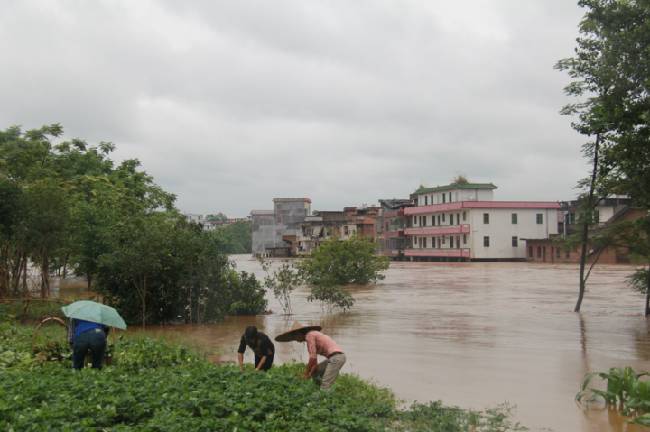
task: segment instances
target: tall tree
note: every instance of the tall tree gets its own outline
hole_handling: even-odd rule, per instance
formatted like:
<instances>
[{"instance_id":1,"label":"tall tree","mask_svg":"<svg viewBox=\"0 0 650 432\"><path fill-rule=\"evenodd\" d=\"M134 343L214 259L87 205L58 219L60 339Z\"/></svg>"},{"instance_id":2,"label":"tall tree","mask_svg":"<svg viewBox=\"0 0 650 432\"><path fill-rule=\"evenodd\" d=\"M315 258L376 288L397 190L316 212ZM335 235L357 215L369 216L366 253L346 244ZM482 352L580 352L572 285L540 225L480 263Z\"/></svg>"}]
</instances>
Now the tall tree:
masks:
<instances>
[{"instance_id":1,"label":"tall tree","mask_svg":"<svg viewBox=\"0 0 650 432\"><path fill-rule=\"evenodd\" d=\"M562 60L555 67L567 71L573 80L565 89L568 94L579 98L578 102L567 105L563 110L564 114L578 115L573 127L583 135L596 136L596 140L585 145L585 150L594 163L593 178L593 189L598 190L601 196L612 194L624 194L630 197L634 205L646 209L650 208L650 67L650 3L646 0L580 0L577 4L587 9L580 25L580 32L574 57ZM638 223L636 227L639 236L649 237L644 230L648 223ZM584 289L581 271L581 292L576 311L580 310L580 303Z\"/></svg>"}]
</instances>

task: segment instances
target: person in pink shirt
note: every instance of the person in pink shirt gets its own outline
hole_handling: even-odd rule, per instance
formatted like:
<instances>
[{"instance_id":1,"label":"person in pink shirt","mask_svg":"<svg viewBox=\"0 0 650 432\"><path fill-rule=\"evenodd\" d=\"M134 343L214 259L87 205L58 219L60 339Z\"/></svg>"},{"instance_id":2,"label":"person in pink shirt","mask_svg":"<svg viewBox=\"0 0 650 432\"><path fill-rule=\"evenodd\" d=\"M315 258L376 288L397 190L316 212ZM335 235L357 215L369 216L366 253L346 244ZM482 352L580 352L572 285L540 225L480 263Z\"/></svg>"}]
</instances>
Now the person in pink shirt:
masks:
<instances>
[{"instance_id":1,"label":"person in pink shirt","mask_svg":"<svg viewBox=\"0 0 650 432\"><path fill-rule=\"evenodd\" d=\"M295 322L291 330L280 335L276 336L275 340L279 342L287 342L291 341L306 342L309 359L305 369L304 378L313 378L315 382L320 383L320 387L323 391L329 389L338 376L340 370L346 362L346 357L342 350L331 337L320 332L322 326L304 326L297 322ZM318 364L318 354L326 358L326 359Z\"/></svg>"}]
</instances>

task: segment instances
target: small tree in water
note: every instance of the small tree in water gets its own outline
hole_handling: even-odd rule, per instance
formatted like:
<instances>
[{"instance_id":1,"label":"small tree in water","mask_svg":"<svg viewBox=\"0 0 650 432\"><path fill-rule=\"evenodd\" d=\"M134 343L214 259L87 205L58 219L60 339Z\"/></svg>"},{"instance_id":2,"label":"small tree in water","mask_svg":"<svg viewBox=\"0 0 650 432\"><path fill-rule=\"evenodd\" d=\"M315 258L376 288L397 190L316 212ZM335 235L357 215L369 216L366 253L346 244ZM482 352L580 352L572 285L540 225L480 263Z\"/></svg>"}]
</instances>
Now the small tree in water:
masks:
<instances>
[{"instance_id":1,"label":"small tree in water","mask_svg":"<svg viewBox=\"0 0 650 432\"><path fill-rule=\"evenodd\" d=\"M301 284L302 280L300 273L292 264L285 262L276 270L271 274L269 274L270 265L262 259L259 259L263 269L268 273L264 280L264 285L266 289L271 290L274 296L280 304L285 315L292 315L291 296L292 292Z\"/></svg>"},{"instance_id":2,"label":"small tree in water","mask_svg":"<svg viewBox=\"0 0 650 432\"><path fill-rule=\"evenodd\" d=\"M381 272L388 268L389 262L386 257L377 256L375 252L375 244L367 239L360 238L355 236L348 240L329 239L323 242L310 258L300 263L298 267L302 277L311 287L311 293L307 300L311 301L318 300L331 309L337 307L346 310L352 307L354 300L352 296L342 288L343 285L354 284L365 285L385 278Z\"/></svg>"}]
</instances>

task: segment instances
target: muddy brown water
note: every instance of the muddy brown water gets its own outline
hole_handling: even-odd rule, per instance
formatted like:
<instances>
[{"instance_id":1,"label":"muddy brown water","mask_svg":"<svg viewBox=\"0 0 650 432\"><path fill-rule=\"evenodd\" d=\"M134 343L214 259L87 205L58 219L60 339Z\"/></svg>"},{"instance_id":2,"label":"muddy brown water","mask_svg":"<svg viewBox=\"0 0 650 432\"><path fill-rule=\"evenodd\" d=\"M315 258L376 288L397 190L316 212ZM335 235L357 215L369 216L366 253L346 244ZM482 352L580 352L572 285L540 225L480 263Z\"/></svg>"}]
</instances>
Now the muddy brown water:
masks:
<instances>
[{"instance_id":1,"label":"muddy brown water","mask_svg":"<svg viewBox=\"0 0 650 432\"><path fill-rule=\"evenodd\" d=\"M239 338L247 325L255 325L272 337L289 328L293 320L321 325L345 350L348 360L343 371L355 373L380 385L390 387L404 402L438 400L465 408L483 409L507 402L515 406L515 418L533 430L631 432L649 429L630 425L615 413L602 409L582 410L573 402L585 372L606 370L611 367L631 366L638 370L650 370L650 346L649 325L643 315L643 297L626 286L625 279L634 269L629 266L598 266L594 269L580 315L572 312L577 296L577 266L518 263L406 263L394 262L386 273L386 279L375 285L351 288L357 303L350 313L326 313L317 304L306 302L307 290L299 289L293 297L294 316L284 317L277 302L270 296L269 307L275 313L253 317L232 317L216 325L156 327L146 331L199 346L221 361L235 361ZM293 343L276 343L276 363L306 360L305 345ZM248 256L234 256L238 269L265 276L258 262ZM247 351L246 361L253 361Z\"/></svg>"}]
</instances>

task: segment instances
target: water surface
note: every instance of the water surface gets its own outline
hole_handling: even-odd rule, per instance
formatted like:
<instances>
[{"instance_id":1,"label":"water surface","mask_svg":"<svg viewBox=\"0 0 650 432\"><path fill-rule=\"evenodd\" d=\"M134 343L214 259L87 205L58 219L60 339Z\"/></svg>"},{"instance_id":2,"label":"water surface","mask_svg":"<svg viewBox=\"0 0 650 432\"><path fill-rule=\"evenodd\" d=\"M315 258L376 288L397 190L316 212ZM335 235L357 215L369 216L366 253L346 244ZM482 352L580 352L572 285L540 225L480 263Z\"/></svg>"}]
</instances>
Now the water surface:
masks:
<instances>
[{"instance_id":1,"label":"water surface","mask_svg":"<svg viewBox=\"0 0 650 432\"><path fill-rule=\"evenodd\" d=\"M574 398L585 372L629 365L639 370L650 370L650 341L648 324L643 315L643 296L631 290L625 283L625 277L634 270L628 266L597 266L592 274L581 314L572 312L577 296L577 266L521 263L404 263L394 262L386 273L386 279L373 286L351 288L357 303L351 312L330 314L306 300L307 290L299 289L294 296L292 317L283 316L276 300L268 299L273 314L254 317L232 317L217 325L167 327L150 331L184 339L209 351L220 361L235 361L238 342L245 326L253 324L273 337L289 328L293 320L321 325L345 350L348 362L342 371L356 373L381 385L390 387L404 401L442 400L447 404L482 410L506 402L516 405L516 418L532 430L630 432L648 429L628 426L619 416L604 409L584 411L576 406ZM276 345L276 362L305 361L307 357L304 345L293 342ZM258 262L248 256L235 256L237 267L263 277L264 273Z\"/></svg>"}]
</instances>

